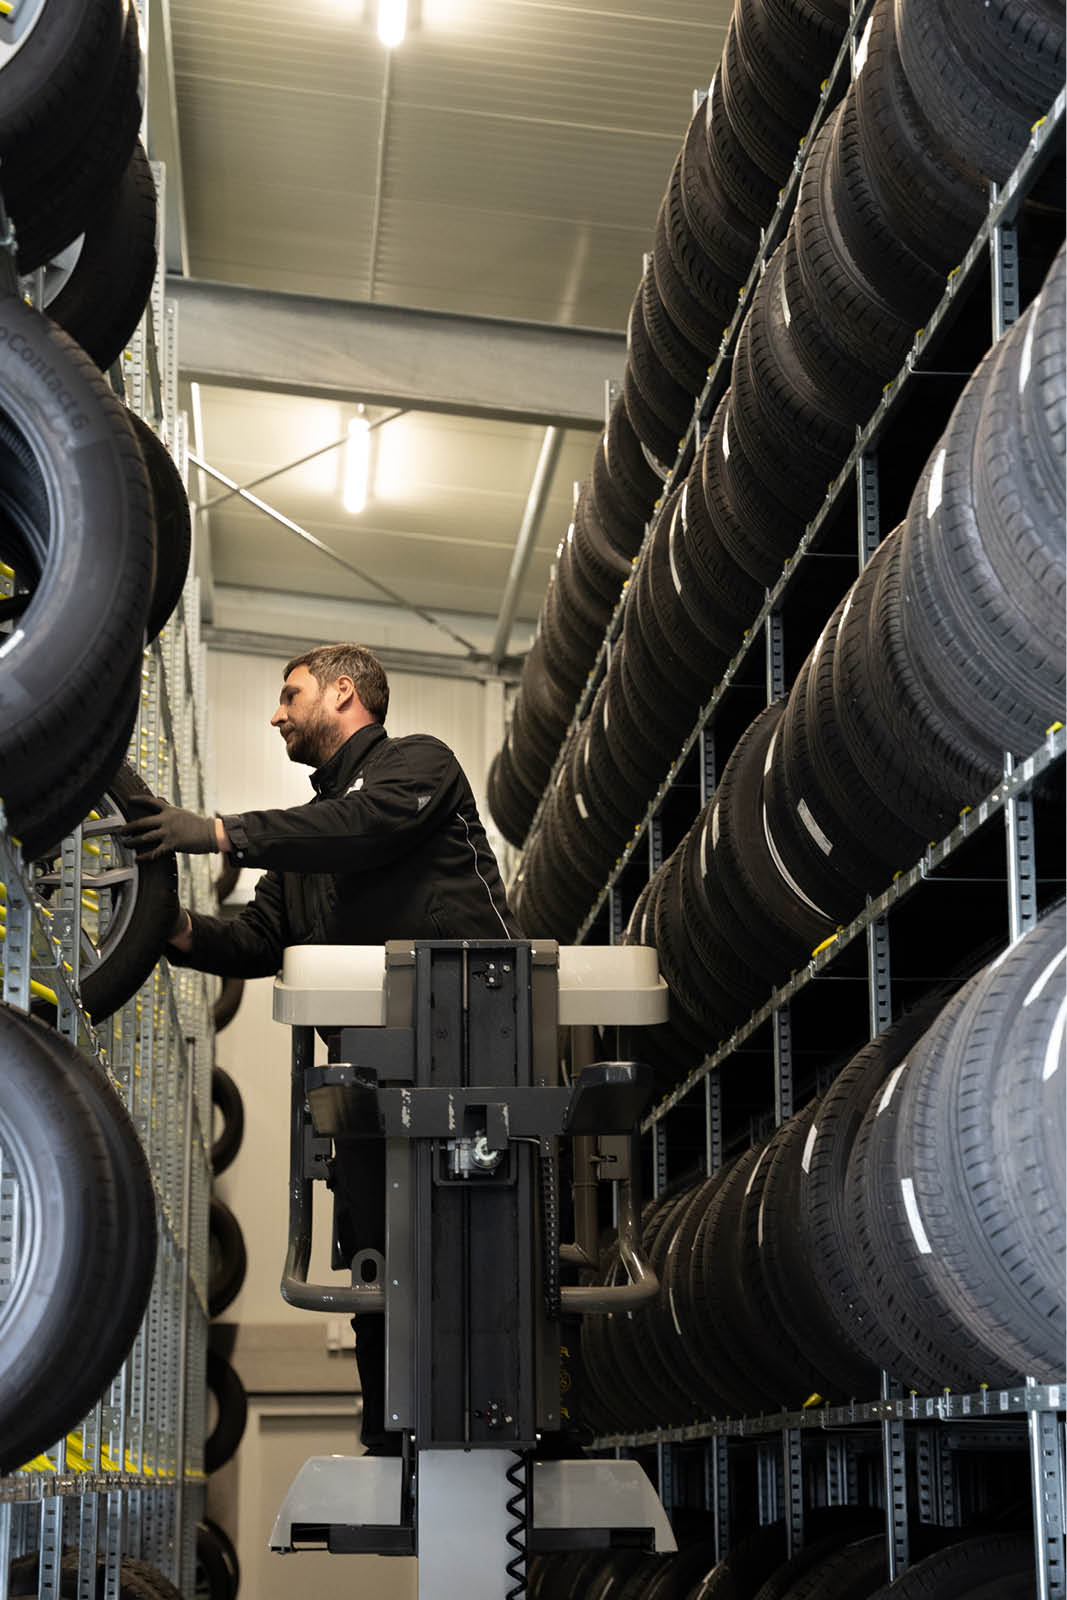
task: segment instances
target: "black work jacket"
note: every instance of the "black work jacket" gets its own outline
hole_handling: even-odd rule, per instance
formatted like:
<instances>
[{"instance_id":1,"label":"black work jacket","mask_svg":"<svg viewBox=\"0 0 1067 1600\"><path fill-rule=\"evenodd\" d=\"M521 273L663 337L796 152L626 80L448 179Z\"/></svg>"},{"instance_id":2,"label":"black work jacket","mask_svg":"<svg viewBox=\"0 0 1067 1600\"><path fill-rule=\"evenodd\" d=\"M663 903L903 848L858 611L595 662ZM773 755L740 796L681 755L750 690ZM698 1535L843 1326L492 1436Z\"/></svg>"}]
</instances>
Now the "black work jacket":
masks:
<instances>
[{"instance_id":1,"label":"black work jacket","mask_svg":"<svg viewBox=\"0 0 1067 1600\"><path fill-rule=\"evenodd\" d=\"M391 739L380 724L372 724L356 732L312 778L316 796L307 805L224 816L238 865L266 868L250 904L232 922L192 913L193 945L188 954L167 948L170 961L217 974L250 977L269 975L280 969L284 947L300 943L380 944L391 938L522 938L510 913L495 857L485 835L468 781L451 749L428 734Z\"/></svg>"}]
</instances>

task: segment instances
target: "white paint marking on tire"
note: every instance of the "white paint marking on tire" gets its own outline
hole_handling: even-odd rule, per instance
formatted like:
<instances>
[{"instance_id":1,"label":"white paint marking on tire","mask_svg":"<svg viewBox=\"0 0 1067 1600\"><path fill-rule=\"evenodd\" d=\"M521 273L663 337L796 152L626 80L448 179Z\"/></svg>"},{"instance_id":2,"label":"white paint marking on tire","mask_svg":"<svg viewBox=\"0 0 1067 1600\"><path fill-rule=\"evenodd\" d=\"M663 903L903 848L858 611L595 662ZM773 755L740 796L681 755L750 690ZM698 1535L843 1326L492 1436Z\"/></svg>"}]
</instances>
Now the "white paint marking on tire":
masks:
<instances>
[{"instance_id":1,"label":"white paint marking on tire","mask_svg":"<svg viewBox=\"0 0 1067 1600\"><path fill-rule=\"evenodd\" d=\"M765 1145L762 1150L750 1176L745 1191L746 1198L751 1191L763 1161L769 1149L769 1145Z\"/></svg>"},{"instance_id":2,"label":"white paint marking on tire","mask_svg":"<svg viewBox=\"0 0 1067 1600\"><path fill-rule=\"evenodd\" d=\"M728 433L729 421L729 414L727 410L724 416L723 431L721 445L723 459L728 460L730 452L730 446Z\"/></svg>"},{"instance_id":3,"label":"white paint marking on tire","mask_svg":"<svg viewBox=\"0 0 1067 1600\"><path fill-rule=\"evenodd\" d=\"M1048 1081L1061 1066L1065 1026L1067 1022L1067 996L1061 1002L1047 1045L1042 1072L1042 1082Z\"/></svg>"},{"instance_id":4,"label":"white paint marking on tire","mask_svg":"<svg viewBox=\"0 0 1067 1600\"><path fill-rule=\"evenodd\" d=\"M791 322L791 313L788 302L786 288L784 271L780 277L780 300L783 318L787 328Z\"/></svg>"},{"instance_id":5,"label":"white paint marking on tire","mask_svg":"<svg viewBox=\"0 0 1067 1600\"><path fill-rule=\"evenodd\" d=\"M1032 347L1034 332L1035 318L1032 314L1029 320L1021 354L1018 381L1018 393L1022 395L1030 376L1032 359Z\"/></svg>"},{"instance_id":6,"label":"white paint marking on tire","mask_svg":"<svg viewBox=\"0 0 1067 1600\"><path fill-rule=\"evenodd\" d=\"M763 772L764 778L769 774L771 767L777 739L777 729L776 729L769 744L764 763Z\"/></svg>"},{"instance_id":7,"label":"white paint marking on tire","mask_svg":"<svg viewBox=\"0 0 1067 1600\"><path fill-rule=\"evenodd\" d=\"M810 835L827 857L833 849L832 842L817 823L808 806L806 801L802 796L797 806L797 813Z\"/></svg>"},{"instance_id":8,"label":"white paint marking on tire","mask_svg":"<svg viewBox=\"0 0 1067 1600\"><path fill-rule=\"evenodd\" d=\"M679 1339L684 1339L683 1331L680 1325L675 1306L675 1299L672 1285L669 1289L669 1301L672 1319Z\"/></svg>"},{"instance_id":9,"label":"white paint marking on tire","mask_svg":"<svg viewBox=\"0 0 1067 1600\"><path fill-rule=\"evenodd\" d=\"M672 579L677 593L681 595L682 585L676 565L674 551L675 529L677 525L677 517L672 519L668 541L668 549L669 563Z\"/></svg>"},{"instance_id":10,"label":"white paint marking on tire","mask_svg":"<svg viewBox=\"0 0 1067 1600\"><path fill-rule=\"evenodd\" d=\"M873 15L868 21L860 41L855 51L853 70L853 77L858 77L866 64L873 21Z\"/></svg>"},{"instance_id":11,"label":"white paint marking on tire","mask_svg":"<svg viewBox=\"0 0 1067 1600\"><path fill-rule=\"evenodd\" d=\"M897 1084L907 1065L907 1057L905 1060L893 1070L886 1083L876 1111L876 1116L881 1115L888 1105L893 1095Z\"/></svg>"},{"instance_id":12,"label":"white paint marking on tire","mask_svg":"<svg viewBox=\"0 0 1067 1600\"><path fill-rule=\"evenodd\" d=\"M713 849L717 848L719 837L720 826L719 821L719 807L717 802L713 809L711 819L711 836Z\"/></svg>"},{"instance_id":13,"label":"white paint marking on tire","mask_svg":"<svg viewBox=\"0 0 1067 1600\"><path fill-rule=\"evenodd\" d=\"M1048 983L1056 969L1067 954L1067 946L1056 954L1034 982L1024 999L1023 1004L1024 1009L1030 1006L1040 995Z\"/></svg>"},{"instance_id":14,"label":"white paint marking on tire","mask_svg":"<svg viewBox=\"0 0 1067 1600\"><path fill-rule=\"evenodd\" d=\"M580 791L576 790L575 795L576 806L582 819L588 821L589 812Z\"/></svg>"},{"instance_id":15,"label":"white paint marking on tire","mask_svg":"<svg viewBox=\"0 0 1067 1600\"><path fill-rule=\"evenodd\" d=\"M759 1207L757 1221L757 1244L759 1249L763 1248L764 1221L764 1213L765 1197L762 1196Z\"/></svg>"},{"instance_id":16,"label":"white paint marking on tire","mask_svg":"<svg viewBox=\"0 0 1067 1600\"><path fill-rule=\"evenodd\" d=\"M942 448L935 459L931 472L927 495L927 518L933 517L942 500L944 470L946 455L946 450Z\"/></svg>"},{"instance_id":17,"label":"white paint marking on tire","mask_svg":"<svg viewBox=\"0 0 1067 1600\"><path fill-rule=\"evenodd\" d=\"M809 1130L802 1153L801 1162L802 1170L807 1174L810 1169L810 1163L818 1133L818 1123L813 1123Z\"/></svg>"},{"instance_id":18,"label":"white paint marking on tire","mask_svg":"<svg viewBox=\"0 0 1067 1600\"><path fill-rule=\"evenodd\" d=\"M800 887L793 878L784 864L771 835L768 824L766 804L764 801L762 808L762 816L765 841L772 859L781 876L793 893L812 910L829 922L830 918Z\"/></svg>"},{"instance_id":19,"label":"white paint marking on tire","mask_svg":"<svg viewBox=\"0 0 1067 1600\"><path fill-rule=\"evenodd\" d=\"M932 1253L932 1248L919 1213L912 1178L901 1179L901 1189L905 1210L917 1248L922 1255Z\"/></svg>"}]
</instances>

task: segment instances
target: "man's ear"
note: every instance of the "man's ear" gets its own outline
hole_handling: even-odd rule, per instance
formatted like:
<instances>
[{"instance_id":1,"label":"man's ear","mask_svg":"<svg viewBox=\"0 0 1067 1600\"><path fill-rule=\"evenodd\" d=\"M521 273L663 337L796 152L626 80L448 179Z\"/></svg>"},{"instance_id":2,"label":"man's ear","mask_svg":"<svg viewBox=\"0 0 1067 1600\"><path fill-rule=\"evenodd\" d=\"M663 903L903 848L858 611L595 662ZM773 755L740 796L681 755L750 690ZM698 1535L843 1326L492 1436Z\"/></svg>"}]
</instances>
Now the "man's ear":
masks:
<instances>
[{"instance_id":1,"label":"man's ear","mask_svg":"<svg viewBox=\"0 0 1067 1600\"><path fill-rule=\"evenodd\" d=\"M349 708L357 698L353 680L346 675L342 675L333 683L336 695L336 708L339 712Z\"/></svg>"}]
</instances>

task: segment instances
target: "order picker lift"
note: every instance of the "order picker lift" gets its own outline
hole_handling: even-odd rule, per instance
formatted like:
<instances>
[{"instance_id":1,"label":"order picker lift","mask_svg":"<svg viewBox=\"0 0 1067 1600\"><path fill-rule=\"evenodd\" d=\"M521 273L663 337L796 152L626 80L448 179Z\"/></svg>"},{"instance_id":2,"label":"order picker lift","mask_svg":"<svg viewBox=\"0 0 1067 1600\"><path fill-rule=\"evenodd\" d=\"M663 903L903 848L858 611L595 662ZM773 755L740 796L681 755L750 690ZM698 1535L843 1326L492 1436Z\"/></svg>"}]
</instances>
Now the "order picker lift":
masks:
<instances>
[{"instance_id":1,"label":"order picker lift","mask_svg":"<svg viewBox=\"0 0 1067 1600\"><path fill-rule=\"evenodd\" d=\"M386 1318L386 1426L402 1435L401 1457L313 1457L295 1478L271 1534L272 1549L418 1555L420 1600L501 1600L524 1593L525 1557L538 1551L624 1544L662 1551L676 1548L663 1508L640 1466L627 1460L535 1460L540 1435L560 1428L561 1316L623 1313L651 1298L659 1286L641 1251L637 1123L650 1095L649 1073L636 1063L592 1060L594 1026L642 1026L665 1020L668 996L652 949L561 947L550 941L392 941L384 947L301 946L288 949L275 987L274 1018L293 1026L289 1245L281 1288L288 1302L307 1309ZM327 1178L327 1161L357 1160L367 1138L385 1139L385 1252L361 1248L350 1262L352 1287L309 1284L314 1181ZM596 1180L615 1183L619 1252L629 1281L612 1286L561 1285L559 1263L596 1264ZM560 1243L558 1156L560 1139L573 1141L575 1241ZM574 1027L576 1070L561 1082L558 1028ZM331 1065L313 1065L314 1030L335 1035Z\"/></svg>"}]
</instances>

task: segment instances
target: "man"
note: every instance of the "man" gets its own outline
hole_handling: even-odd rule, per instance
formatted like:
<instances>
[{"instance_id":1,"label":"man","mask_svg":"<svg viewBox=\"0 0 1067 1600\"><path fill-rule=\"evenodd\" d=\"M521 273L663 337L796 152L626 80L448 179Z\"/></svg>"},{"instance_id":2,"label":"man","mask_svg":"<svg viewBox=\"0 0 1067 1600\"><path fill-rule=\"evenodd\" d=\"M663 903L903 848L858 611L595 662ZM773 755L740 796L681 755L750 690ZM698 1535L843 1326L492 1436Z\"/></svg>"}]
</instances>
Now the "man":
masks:
<instances>
[{"instance_id":1,"label":"man","mask_svg":"<svg viewBox=\"0 0 1067 1600\"><path fill-rule=\"evenodd\" d=\"M266 868L250 904L231 922L179 909L167 956L173 963L223 975L254 977L276 973L286 946L301 943L380 944L391 938L499 939L523 937L508 908L497 863L485 835L468 781L450 748L428 734L391 740L383 728L390 694L382 664L363 646L342 643L317 648L287 663L278 707L271 718L292 761L312 766L315 797L307 805L206 818L151 795L141 803L145 814L119 830L143 860L169 852L227 852L238 865ZM338 1163L334 1176L341 1247L350 1258L360 1248L384 1249L384 1152L380 1141L363 1141L357 1162ZM363 1441L371 1450L398 1448L398 1436L384 1434L384 1319L376 1315L357 1319L357 1353L364 1393Z\"/></svg>"}]
</instances>

